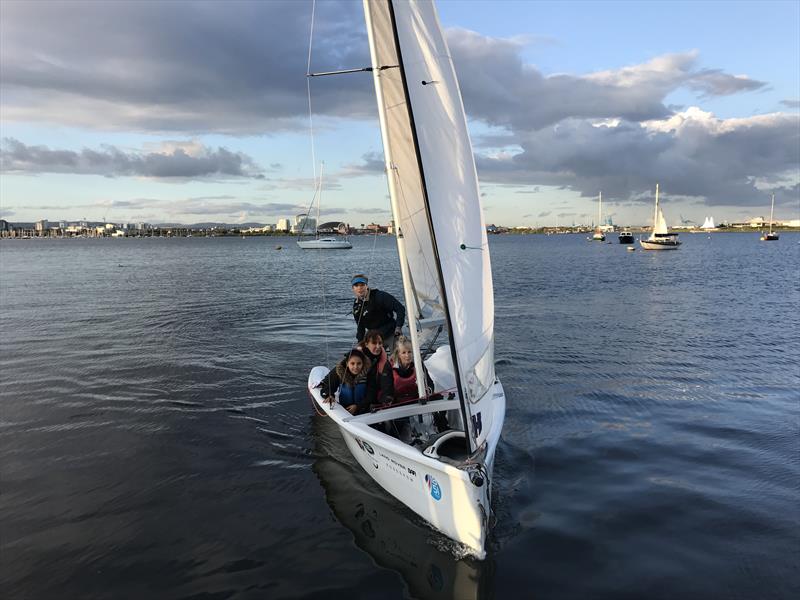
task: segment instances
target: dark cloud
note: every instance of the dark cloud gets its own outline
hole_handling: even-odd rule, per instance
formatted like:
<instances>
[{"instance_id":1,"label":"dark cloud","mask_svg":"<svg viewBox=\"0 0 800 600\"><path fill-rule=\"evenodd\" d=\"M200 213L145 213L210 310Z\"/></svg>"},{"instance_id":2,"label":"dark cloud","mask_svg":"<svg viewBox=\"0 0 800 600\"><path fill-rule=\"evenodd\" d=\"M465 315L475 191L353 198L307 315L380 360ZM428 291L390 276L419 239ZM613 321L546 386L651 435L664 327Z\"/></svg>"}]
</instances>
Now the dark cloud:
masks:
<instances>
[{"instance_id":1,"label":"dark cloud","mask_svg":"<svg viewBox=\"0 0 800 600\"><path fill-rule=\"evenodd\" d=\"M575 119L565 120L556 127L531 132L518 138L522 151L512 156L500 158L478 157L479 173L482 179L520 185L538 184L562 187L578 191L585 197L595 197L600 189L608 202L631 200L649 202L656 182L670 195L704 201L710 205L748 205L763 197L765 187L772 187L777 194L790 197L800 162L800 118L796 115L769 115L739 120L722 121L699 111L691 111L666 122L658 122L658 129L636 123L622 122L609 126L594 126L587 122Z\"/></svg>"},{"instance_id":2,"label":"dark cloud","mask_svg":"<svg viewBox=\"0 0 800 600\"><path fill-rule=\"evenodd\" d=\"M296 214L304 211L304 207L293 204L279 203L262 203L239 201L220 202L205 200L188 199L184 201L162 203L162 208L167 214L174 215L234 215L244 213L250 217L257 216L283 217L289 214Z\"/></svg>"},{"instance_id":3,"label":"dark cloud","mask_svg":"<svg viewBox=\"0 0 800 600\"><path fill-rule=\"evenodd\" d=\"M758 82L743 76L736 76L727 74L717 69L707 69L696 72L686 79L686 86L690 88L701 92L707 97L732 95L740 92L753 91L761 89L766 85L762 82Z\"/></svg>"},{"instance_id":4,"label":"dark cloud","mask_svg":"<svg viewBox=\"0 0 800 600\"><path fill-rule=\"evenodd\" d=\"M308 111L305 78L312 3L288 1L252 2L183 2L4 2L0 33L0 64L5 118L52 121L96 128L154 131L260 133L304 126ZM641 65L587 75L545 75L520 58L526 38L496 39L461 29L446 32L469 114L488 123L523 130L537 129L567 118L621 118L633 121L665 117L671 111L662 101L682 85L710 96L760 89L765 84L740 76L731 76L717 69L697 69L695 52L661 56ZM317 2L311 71L326 71L370 64L360 2ZM312 79L314 113L362 118L375 116L372 78L365 73Z\"/></svg>"},{"instance_id":5,"label":"dark cloud","mask_svg":"<svg viewBox=\"0 0 800 600\"><path fill-rule=\"evenodd\" d=\"M0 33L0 65L5 118L44 120L103 129L198 132L258 133L305 125L294 118L307 115L306 74L311 2L278 1L262 2L126 2L20 2L4 1ZM312 70L329 70L369 64L369 56L360 2L322 2L318 4ZM364 116L376 113L370 75L335 76L313 81L315 110L334 115Z\"/></svg>"},{"instance_id":6,"label":"dark cloud","mask_svg":"<svg viewBox=\"0 0 800 600\"><path fill-rule=\"evenodd\" d=\"M4 138L0 154L0 171L17 173L61 173L101 175L106 177L129 176L139 176L168 179L191 179L217 177L224 178L264 178L260 170L251 158L241 153L234 153L224 148L208 149L196 143L187 144L183 147L172 147L162 152L136 153L124 152L112 146L103 146L101 150L84 149L79 152L67 150L52 150L45 146L28 146L13 138Z\"/></svg>"},{"instance_id":7,"label":"dark cloud","mask_svg":"<svg viewBox=\"0 0 800 600\"><path fill-rule=\"evenodd\" d=\"M340 177L347 178L358 177L385 173L385 163L382 153L370 152L363 155L360 163L346 164L339 174Z\"/></svg>"},{"instance_id":8,"label":"dark cloud","mask_svg":"<svg viewBox=\"0 0 800 600\"><path fill-rule=\"evenodd\" d=\"M0 87L3 119L131 131L254 135L307 126L306 70L311 3L288 1L252 2L17 2L5 0L0 25ZM783 195L794 193L798 160L798 117L781 115L713 122L707 117L659 129L648 122L669 122L685 109L667 104L665 99L678 90L688 90L707 98L764 90L765 82L699 65L698 51L669 54L618 69L582 75L566 74L547 75L521 58L526 39L496 39L458 28L446 32L469 118L494 126L490 134L477 137L478 161L482 181L507 185L544 185L570 188L592 198L601 188L610 202L648 200L656 180L670 193L715 204L752 203L766 182ZM28 145L12 139L2 153L4 171L90 173L110 176L137 175L167 179L217 177L257 177L265 175L246 155L221 148L196 151L179 147L153 153L131 153L109 146L80 152ZM318 2L311 71L323 71L364 66L369 59L361 2ZM375 119L373 79L364 73L312 79L314 114ZM325 178L324 189L341 189L343 179L384 172L382 156L373 153ZM265 178L260 189L315 189L312 179ZM798 100L783 100L783 106L798 108ZM284 168L275 162L270 171Z\"/></svg>"},{"instance_id":9,"label":"dark cloud","mask_svg":"<svg viewBox=\"0 0 800 600\"><path fill-rule=\"evenodd\" d=\"M515 131L539 129L568 118L603 119L618 118L636 122L667 117L672 112L664 103L665 96L682 87L689 87L710 96L760 89L766 84L745 77L728 75L719 70L700 70L696 68L697 52L689 52L660 56L643 64L582 76L564 74L547 76L521 59L521 41L489 38L470 31L454 29L447 32L448 41L457 70L466 108L470 115L491 124L510 128Z\"/></svg>"}]
</instances>

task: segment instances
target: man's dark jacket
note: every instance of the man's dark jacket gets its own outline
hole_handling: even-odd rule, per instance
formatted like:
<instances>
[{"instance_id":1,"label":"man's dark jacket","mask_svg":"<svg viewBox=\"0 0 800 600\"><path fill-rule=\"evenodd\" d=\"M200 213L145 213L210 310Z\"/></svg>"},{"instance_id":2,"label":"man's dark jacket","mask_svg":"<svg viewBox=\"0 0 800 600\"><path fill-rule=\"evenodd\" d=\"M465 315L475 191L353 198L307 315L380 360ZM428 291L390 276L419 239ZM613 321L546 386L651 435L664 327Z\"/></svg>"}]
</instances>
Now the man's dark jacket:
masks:
<instances>
[{"instance_id":1,"label":"man's dark jacket","mask_svg":"<svg viewBox=\"0 0 800 600\"><path fill-rule=\"evenodd\" d=\"M393 335L396 328L402 328L405 320L406 312L402 304L391 294L375 289L369 289L366 300L354 299L352 312L357 325L357 340L363 340L367 331L374 329L380 331L384 339Z\"/></svg>"}]
</instances>

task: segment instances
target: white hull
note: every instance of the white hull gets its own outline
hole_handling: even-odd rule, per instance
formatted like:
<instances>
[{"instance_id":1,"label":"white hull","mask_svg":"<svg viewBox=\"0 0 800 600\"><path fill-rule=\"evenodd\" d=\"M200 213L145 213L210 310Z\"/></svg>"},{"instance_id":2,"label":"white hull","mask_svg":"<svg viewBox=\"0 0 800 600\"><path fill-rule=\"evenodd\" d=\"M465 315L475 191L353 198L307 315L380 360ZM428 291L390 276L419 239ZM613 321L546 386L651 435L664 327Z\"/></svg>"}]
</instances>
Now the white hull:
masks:
<instances>
[{"instance_id":1,"label":"white hull","mask_svg":"<svg viewBox=\"0 0 800 600\"><path fill-rule=\"evenodd\" d=\"M303 241L297 241L297 245L302 249L351 249L352 245L349 241L332 238L320 238L318 239Z\"/></svg>"},{"instance_id":2,"label":"white hull","mask_svg":"<svg viewBox=\"0 0 800 600\"><path fill-rule=\"evenodd\" d=\"M426 454L418 447L412 446L373 428L368 425L385 420L440 410L458 410L458 402L454 400L431 401L424 405L414 404L354 417L336 402L333 407L319 395L319 389L314 387L329 371L324 367L315 367L309 375L308 386L309 392L318 408L336 423L352 455L365 471L385 490L425 520L433 527L464 546L472 554L482 560L485 556L485 542L490 520L491 478L495 452L504 418L505 398L501 384L497 381L489 393L502 400L494 403L495 415L491 422L497 424L496 430L489 432L485 452L478 463L473 456L471 471ZM472 481L470 475L480 475L480 486ZM483 466L484 473L478 472L474 467Z\"/></svg>"},{"instance_id":3,"label":"white hull","mask_svg":"<svg viewBox=\"0 0 800 600\"><path fill-rule=\"evenodd\" d=\"M408 510L380 489L350 458L341 455L346 449L342 448L338 427L327 417L313 421L316 459L312 468L322 484L329 507L339 522L350 531L357 546L369 554L376 565L399 572L408 587L408 597L436 600L478 600L486 595L483 591L487 582L483 574L488 565L480 561L458 560L442 544L434 545L429 541L433 533L428 525L410 515Z\"/></svg>"},{"instance_id":4,"label":"white hull","mask_svg":"<svg viewBox=\"0 0 800 600\"><path fill-rule=\"evenodd\" d=\"M680 241L663 241L641 240L640 238L640 244L643 249L648 250L673 250L677 249L680 245Z\"/></svg>"}]
</instances>

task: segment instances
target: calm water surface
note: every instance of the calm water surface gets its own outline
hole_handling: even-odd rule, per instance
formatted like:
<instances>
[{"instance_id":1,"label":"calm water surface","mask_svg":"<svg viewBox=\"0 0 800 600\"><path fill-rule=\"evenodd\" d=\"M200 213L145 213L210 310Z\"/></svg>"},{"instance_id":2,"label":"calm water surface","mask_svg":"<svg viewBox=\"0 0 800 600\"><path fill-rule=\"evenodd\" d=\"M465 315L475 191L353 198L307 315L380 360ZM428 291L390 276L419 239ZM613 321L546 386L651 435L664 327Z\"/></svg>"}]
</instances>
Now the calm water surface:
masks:
<instances>
[{"instance_id":1,"label":"calm water surface","mask_svg":"<svg viewBox=\"0 0 800 600\"><path fill-rule=\"evenodd\" d=\"M496 301L497 371L507 391L507 416L494 474L497 520L487 561L460 560L449 543L375 486L351 458L334 426L316 415L304 389L310 366L333 363L354 336L349 294L350 274L366 270L374 287L401 294L393 238L355 238L352 252L301 252L289 238L228 238L1 241L0 250L0 594L6 598L772 598L800 598L800 234L782 234L779 243L762 243L749 234L686 235L678 252L628 252L618 244L587 243L584 236L498 236L491 239Z\"/></svg>"}]
</instances>

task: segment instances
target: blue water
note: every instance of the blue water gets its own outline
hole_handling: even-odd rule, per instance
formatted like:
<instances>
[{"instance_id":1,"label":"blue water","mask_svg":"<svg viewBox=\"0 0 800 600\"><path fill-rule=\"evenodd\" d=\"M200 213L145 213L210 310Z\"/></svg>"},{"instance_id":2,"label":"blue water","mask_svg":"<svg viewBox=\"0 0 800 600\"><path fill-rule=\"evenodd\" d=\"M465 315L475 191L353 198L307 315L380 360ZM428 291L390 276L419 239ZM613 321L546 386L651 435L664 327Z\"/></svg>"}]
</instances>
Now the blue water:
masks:
<instances>
[{"instance_id":1,"label":"blue water","mask_svg":"<svg viewBox=\"0 0 800 600\"><path fill-rule=\"evenodd\" d=\"M9 598L794 598L800 591L800 234L783 233L779 242L759 243L757 233L683 235L684 246L673 252L626 252L624 245L588 243L584 236L495 236L490 239L495 283L497 371L507 391L507 416L494 474L496 523L485 562L457 558L450 543L377 488L351 459L335 428L315 413L304 389L309 367L333 362L352 340L349 279L353 272L368 271L373 286L401 295L394 239L357 237L352 252L301 252L289 238L3 240L0 248L0 594Z\"/></svg>"}]
</instances>

